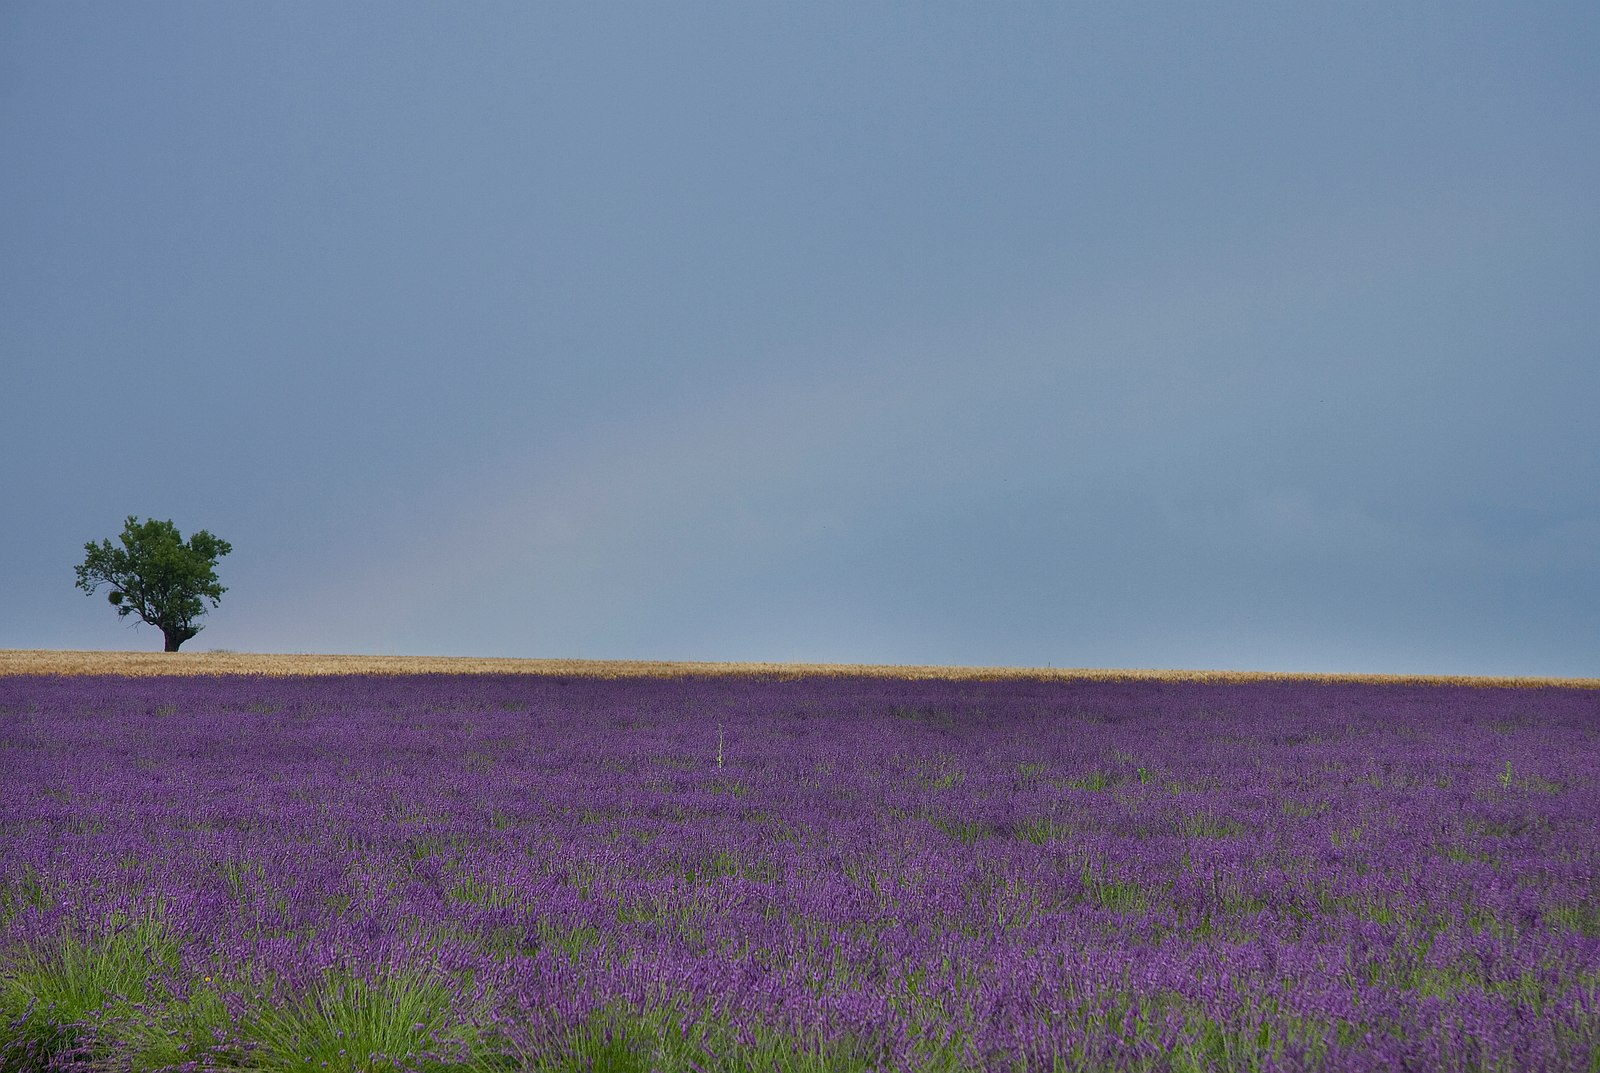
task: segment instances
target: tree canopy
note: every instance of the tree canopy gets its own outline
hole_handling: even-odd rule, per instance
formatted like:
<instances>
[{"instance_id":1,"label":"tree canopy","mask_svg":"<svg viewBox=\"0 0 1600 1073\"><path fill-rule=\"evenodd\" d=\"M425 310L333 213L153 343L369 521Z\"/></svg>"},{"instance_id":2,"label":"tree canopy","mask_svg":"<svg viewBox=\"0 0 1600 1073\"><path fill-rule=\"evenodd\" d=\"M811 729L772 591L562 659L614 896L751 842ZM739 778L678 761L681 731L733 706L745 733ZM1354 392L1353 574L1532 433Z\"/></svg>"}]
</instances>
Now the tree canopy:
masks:
<instances>
[{"instance_id":1,"label":"tree canopy","mask_svg":"<svg viewBox=\"0 0 1600 1073\"><path fill-rule=\"evenodd\" d=\"M152 519L142 522L130 514L120 536L121 547L114 546L110 539L85 544L86 560L76 568L76 586L93 595L102 584L111 586L108 598L121 618L133 614L163 632L166 652L174 652L203 628L195 622L206 610L203 601L208 600L214 608L227 589L219 583L215 570L217 559L232 552L231 544L204 530L196 531L186 543L172 521Z\"/></svg>"}]
</instances>

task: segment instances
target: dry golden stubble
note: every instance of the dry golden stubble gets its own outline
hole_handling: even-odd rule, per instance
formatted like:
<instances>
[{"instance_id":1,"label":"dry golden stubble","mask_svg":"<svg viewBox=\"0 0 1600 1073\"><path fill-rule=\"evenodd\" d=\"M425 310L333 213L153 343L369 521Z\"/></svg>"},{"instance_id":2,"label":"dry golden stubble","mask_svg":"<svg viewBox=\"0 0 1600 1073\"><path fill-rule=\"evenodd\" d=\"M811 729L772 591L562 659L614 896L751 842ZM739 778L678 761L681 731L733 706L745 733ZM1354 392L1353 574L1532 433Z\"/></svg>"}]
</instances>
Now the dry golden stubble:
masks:
<instances>
[{"instance_id":1,"label":"dry golden stubble","mask_svg":"<svg viewBox=\"0 0 1600 1073\"><path fill-rule=\"evenodd\" d=\"M256 653L44 650L0 650L0 676L34 675L177 676L221 675L506 674L608 678L670 678L692 676L784 678L853 676L910 680L1055 680L1120 681L1143 680L1232 683L1274 681L1306 681L1339 683L1467 685L1485 687L1529 687L1600 688L1600 678L1346 674L1309 674L1249 671L921 666L740 662L704 662Z\"/></svg>"}]
</instances>

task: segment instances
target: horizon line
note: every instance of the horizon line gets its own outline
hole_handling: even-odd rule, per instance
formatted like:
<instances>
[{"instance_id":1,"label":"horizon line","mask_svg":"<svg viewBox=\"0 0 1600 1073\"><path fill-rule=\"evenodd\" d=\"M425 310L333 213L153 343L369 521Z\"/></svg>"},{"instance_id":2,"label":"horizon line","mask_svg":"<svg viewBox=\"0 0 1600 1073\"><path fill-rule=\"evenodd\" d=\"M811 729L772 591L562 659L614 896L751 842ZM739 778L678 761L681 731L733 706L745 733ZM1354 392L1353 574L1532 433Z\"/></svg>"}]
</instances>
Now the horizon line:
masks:
<instances>
[{"instance_id":1,"label":"horizon line","mask_svg":"<svg viewBox=\"0 0 1600 1073\"><path fill-rule=\"evenodd\" d=\"M1600 689L1600 677L1270 671L1205 669L1029 667L918 664L822 663L774 661L718 661L390 655L309 653L244 653L227 650L172 653L144 650L0 649L0 676L215 676L219 675L296 676L439 674L500 674L556 677L619 678L746 677L750 678L859 677L913 680L992 681L1015 680L1106 681L1164 681L1240 683L1272 681L1404 685L1462 685L1483 687Z\"/></svg>"}]
</instances>

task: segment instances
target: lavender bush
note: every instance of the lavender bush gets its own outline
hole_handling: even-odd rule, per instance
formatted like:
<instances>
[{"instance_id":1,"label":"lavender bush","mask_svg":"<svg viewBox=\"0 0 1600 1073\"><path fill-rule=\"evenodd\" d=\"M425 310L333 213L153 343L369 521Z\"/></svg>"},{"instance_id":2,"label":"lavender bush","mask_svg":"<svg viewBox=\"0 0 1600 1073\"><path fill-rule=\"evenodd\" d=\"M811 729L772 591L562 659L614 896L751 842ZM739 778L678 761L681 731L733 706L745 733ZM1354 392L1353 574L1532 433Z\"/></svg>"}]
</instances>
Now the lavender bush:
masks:
<instances>
[{"instance_id":1,"label":"lavender bush","mask_svg":"<svg viewBox=\"0 0 1600 1073\"><path fill-rule=\"evenodd\" d=\"M0 677L0 1068L400 1070L1600 1070L1600 694L1586 690L1284 683L890 681L840 678L624 680L419 676L311 679Z\"/></svg>"}]
</instances>

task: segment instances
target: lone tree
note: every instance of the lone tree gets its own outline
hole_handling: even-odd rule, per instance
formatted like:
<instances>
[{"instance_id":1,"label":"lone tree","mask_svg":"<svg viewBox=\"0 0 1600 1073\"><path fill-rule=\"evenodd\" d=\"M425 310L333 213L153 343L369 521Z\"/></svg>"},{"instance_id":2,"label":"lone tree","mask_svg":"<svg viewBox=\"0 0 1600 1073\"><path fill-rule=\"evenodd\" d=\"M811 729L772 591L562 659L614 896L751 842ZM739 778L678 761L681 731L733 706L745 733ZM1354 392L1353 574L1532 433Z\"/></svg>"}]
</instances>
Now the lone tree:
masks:
<instances>
[{"instance_id":1,"label":"lone tree","mask_svg":"<svg viewBox=\"0 0 1600 1073\"><path fill-rule=\"evenodd\" d=\"M114 547L110 539L85 544L86 558L76 569L76 586L92 595L102 583L112 586L108 598L120 617L132 614L163 631L166 652L174 652L202 629L194 621L205 613L202 597L216 607L225 588L219 584L215 571L216 559L232 552L231 544L203 530L195 532L186 543L172 522L151 519L141 523L130 514L120 537L122 548Z\"/></svg>"}]
</instances>

